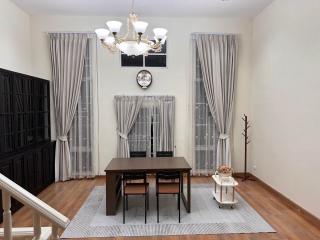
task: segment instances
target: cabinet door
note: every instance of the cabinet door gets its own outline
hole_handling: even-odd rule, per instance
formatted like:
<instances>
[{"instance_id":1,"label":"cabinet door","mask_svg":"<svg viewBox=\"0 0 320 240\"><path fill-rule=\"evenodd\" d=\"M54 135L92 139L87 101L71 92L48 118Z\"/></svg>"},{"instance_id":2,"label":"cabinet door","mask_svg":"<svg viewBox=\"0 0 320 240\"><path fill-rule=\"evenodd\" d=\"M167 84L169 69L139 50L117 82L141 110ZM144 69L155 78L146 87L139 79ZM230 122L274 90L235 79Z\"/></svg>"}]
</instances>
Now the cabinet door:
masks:
<instances>
[{"instance_id":1,"label":"cabinet door","mask_svg":"<svg viewBox=\"0 0 320 240\"><path fill-rule=\"evenodd\" d=\"M0 162L0 173L9 178L10 179L12 179L12 169L11 160L9 159L1 159ZM2 194L1 192L0 199L0 203L1 201L0 207L1 205L0 212L2 213L3 212L2 203ZM2 214L1 214L0 215L0 219L2 222Z\"/></svg>"},{"instance_id":2,"label":"cabinet door","mask_svg":"<svg viewBox=\"0 0 320 240\"><path fill-rule=\"evenodd\" d=\"M35 176L35 163L36 163L35 159L36 157L34 152L32 151L25 153L24 162L24 166L25 180L26 190L34 194L36 193L36 188L37 184Z\"/></svg>"},{"instance_id":3,"label":"cabinet door","mask_svg":"<svg viewBox=\"0 0 320 240\"><path fill-rule=\"evenodd\" d=\"M42 155L43 161L42 160L43 171L44 181L46 185L49 185L54 182L55 178L55 174L54 170L55 166L54 162L55 158L55 145L54 143L50 143L44 147L42 151Z\"/></svg>"},{"instance_id":4,"label":"cabinet door","mask_svg":"<svg viewBox=\"0 0 320 240\"><path fill-rule=\"evenodd\" d=\"M34 154L35 158L34 159L34 174L36 185L35 194L37 194L41 191L43 190L46 185L44 180L43 167L43 161L42 148L38 148L40 149L36 149Z\"/></svg>"},{"instance_id":5,"label":"cabinet door","mask_svg":"<svg viewBox=\"0 0 320 240\"><path fill-rule=\"evenodd\" d=\"M24 155L22 154L18 155L17 155L11 158L12 166L13 166L12 173L12 180L17 184L24 188L25 188L24 174L24 170L23 165ZM12 201L12 210L16 210L23 206L21 203L14 199Z\"/></svg>"},{"instance_id":6,"label":"cabinet door","mask_svg":"<svg viewBox=\"0 0 320 240\"><path fill-rule=\"evenodd\" d=\"M13 151L14 147L14 133L13 135L14 127L14 112L12 95L13 95L12 79L12 75L10 72L0 69L0 155L6 153Z\"/></svg>"}]
</instances>

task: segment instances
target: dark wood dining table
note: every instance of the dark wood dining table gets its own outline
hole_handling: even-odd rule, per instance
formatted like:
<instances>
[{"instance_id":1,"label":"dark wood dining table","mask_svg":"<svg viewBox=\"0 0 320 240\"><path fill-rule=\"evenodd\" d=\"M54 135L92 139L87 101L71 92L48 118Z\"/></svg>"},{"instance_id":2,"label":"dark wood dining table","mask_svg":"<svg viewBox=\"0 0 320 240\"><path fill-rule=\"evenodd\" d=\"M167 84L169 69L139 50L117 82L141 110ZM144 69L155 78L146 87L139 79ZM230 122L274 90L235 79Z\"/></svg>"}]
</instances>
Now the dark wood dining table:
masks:
<instances>
[{"instance_id":1,"label":"dark wood dining table","mask_svg":"<svg viewBox=\"0 0 320 240\"><path fill-rule=\"evenodd\" d=\"M119 204L122 193L121 181L121 177L123 173L132 172L140 172L142 171L148 174L156 173L159 171L179 171L182 177L182 182L180 188L181 193L181 197L187 212L190 213L191 209L191 181L190 177L191 167L184 157L142 157L140 158L113 158L106 168L105 170L106 176L106 215L115 215ZM186 174L187 183L186 196L184 190L184 176Z\"/></svg>"}]
</instances>

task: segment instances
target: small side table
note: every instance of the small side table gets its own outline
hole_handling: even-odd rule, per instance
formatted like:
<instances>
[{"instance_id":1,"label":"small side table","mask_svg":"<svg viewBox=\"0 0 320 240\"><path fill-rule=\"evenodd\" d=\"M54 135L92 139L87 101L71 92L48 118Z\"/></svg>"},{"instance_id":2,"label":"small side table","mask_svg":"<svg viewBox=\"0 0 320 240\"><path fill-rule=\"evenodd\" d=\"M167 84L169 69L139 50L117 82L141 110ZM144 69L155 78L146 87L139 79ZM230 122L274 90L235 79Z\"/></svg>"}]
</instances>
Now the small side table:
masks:
<instances>
[{"instance_id":1,"label":"small side table","mask_svg":"<svg viewBox=\"0 0 320 240\"><path fill-rule=\"evenodd\" d=\"M215 187L214 185L214 190L212 191L213 197L218 203L220 208L225 205L229 205L232 209L237 202L239 202L235 198L235 187L238 186L238 182L232 177L220 177L220 176L216 174L217 175L212 175L212 177L214 181Z\"/></svg>"}]
</instances>

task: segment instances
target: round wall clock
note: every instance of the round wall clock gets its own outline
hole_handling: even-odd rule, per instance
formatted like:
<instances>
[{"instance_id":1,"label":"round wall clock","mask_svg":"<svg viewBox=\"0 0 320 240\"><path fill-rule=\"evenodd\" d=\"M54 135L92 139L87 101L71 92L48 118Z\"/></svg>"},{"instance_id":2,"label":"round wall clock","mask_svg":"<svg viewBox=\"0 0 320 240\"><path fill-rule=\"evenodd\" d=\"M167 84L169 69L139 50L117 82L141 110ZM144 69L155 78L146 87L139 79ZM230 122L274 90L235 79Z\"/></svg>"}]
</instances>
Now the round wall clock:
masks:
<instances>
[{"instance_id":1,"label":"round wall clock","mask_svg":"<svg viewBox=\"0 0 320 240\"><path fill-rule=\"evenodd\" d=\"M142 71L138 72L136 79L138 84L141 88L146 89L151 85L152 81L152 76L150 72L146 70L140 70Z\"/></svg>"}]
</instances>

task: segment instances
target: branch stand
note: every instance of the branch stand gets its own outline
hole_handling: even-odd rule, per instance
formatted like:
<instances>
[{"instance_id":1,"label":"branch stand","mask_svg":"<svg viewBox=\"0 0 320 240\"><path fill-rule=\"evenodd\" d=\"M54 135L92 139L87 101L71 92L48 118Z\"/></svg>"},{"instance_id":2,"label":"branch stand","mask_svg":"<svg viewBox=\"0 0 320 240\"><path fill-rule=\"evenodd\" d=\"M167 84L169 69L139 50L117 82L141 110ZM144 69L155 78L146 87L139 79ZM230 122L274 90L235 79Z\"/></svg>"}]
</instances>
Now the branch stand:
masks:
<instances>
[{"instance_id":1,"label":"branch stand","mask_svg":"<svg viewBox=\"0 0 320 240\"><path fill-rule=\"evenodd\" d=\"M251 180L251 181L255 181L256 180L249 177L251 176L247 174L247 145L252 141L249 141L248 132L248 130L250 127L247 115L243 114L245 115L242 118L242 119L244 122L244 132L241 134L244 136L245 144L244 158L245 162L244 169L244 173L242 181Z\"/></svg>"}]
</instances>

